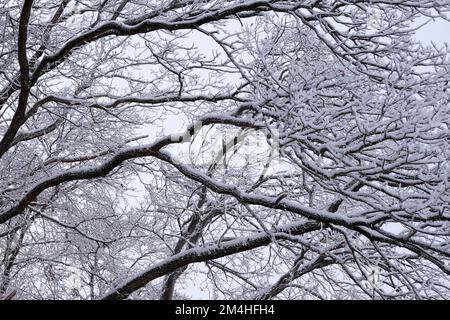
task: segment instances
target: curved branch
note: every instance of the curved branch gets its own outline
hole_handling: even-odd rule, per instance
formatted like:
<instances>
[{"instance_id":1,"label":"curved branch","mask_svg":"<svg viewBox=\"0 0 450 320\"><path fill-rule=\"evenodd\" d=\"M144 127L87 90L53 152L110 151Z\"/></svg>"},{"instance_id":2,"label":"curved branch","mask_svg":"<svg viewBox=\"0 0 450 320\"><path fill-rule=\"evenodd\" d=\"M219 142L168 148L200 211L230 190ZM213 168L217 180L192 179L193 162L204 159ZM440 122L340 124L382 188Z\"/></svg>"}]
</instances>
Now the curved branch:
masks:
<instances>
[{"instance_id":1,"label":"curved branch","mask_svg":"<svg viewBox=\"0 0 450 320\"><path fill-rule=\"evenodd\" d=\"M270 244L273 240L280 239L284 239L283 235L287 233L295 235L299 235L318 230L321 228L320 223L314 222L302 222L294 224L277 227L275 232L269 235L265 232L260 232L254 235L250 236L241 237L230 241L222 242L218 245L201 248L193 248L176 255L170 257L164 261L155 265L117 287L100 299L104 300L110 300L125 299L133 292L143 287L148 283L153 280L175 271L178 269L193 263L206 261L250 250Z\"/></svg>"}]
</instances>

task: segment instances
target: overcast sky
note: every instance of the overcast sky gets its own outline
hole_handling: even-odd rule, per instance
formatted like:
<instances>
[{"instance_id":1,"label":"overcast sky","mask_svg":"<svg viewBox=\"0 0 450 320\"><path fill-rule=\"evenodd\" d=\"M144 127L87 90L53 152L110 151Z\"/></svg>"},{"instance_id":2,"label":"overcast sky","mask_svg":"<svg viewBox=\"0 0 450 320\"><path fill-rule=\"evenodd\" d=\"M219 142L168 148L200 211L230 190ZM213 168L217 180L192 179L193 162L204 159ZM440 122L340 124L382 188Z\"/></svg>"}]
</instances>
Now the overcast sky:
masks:
<instances>
[{"instance_id":1,"label":"overcast sky","mask_svg":"<svg viewBox=\"0 0 450 320\"><path fill-rule=\"evenodd\" d=\"M444 44L444 42L450 43L450 22L444 20L440 20L435 22L431 22L419 30L416 34L417 38L424 43L434 42L437 44Z\"/></svg>"}]
</instances>

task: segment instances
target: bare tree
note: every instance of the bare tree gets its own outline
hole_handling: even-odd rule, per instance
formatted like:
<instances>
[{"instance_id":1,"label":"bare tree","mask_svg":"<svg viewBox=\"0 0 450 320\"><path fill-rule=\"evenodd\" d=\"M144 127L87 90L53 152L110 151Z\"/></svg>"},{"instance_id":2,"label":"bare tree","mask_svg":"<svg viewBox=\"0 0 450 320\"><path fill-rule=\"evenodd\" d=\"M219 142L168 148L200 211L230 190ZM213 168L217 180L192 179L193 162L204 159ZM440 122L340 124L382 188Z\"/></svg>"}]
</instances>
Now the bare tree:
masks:
<instances>
[{"instance_id":1,"label":"bare tree","mask_svg":"<svg viewBox=\"0 0 450 320\"><path fill-rule=\"evenodd\" d=\"M123 1L41 0L0 1L0 254L0 299L186 299L195 284L209 298L289 299L448 299L450 295L449 263L450 205L450 65L446 47L425 46L413 38L422 21L447 18L450 2L429 0L385 1L306 0L302 1L256 0L193 0Z\"/></svg>"}]
</instances>

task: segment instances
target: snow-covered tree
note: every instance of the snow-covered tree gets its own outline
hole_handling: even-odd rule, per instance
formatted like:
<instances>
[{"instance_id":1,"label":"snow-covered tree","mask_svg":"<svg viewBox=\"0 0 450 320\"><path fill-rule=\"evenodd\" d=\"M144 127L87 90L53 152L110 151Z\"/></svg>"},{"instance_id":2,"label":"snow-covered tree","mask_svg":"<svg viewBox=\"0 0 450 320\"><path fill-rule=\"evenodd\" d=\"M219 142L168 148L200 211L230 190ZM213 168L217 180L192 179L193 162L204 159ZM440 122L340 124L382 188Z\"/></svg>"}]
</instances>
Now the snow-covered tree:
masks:
<instances>
[{"instance_id":1,"label":"snow-covered tree","mask_svg":"<svg viewBox=\"0 0 450 320\"><path fill-rule=\"evenodd\" d=\"M264 299L450 299L450 62L446 47L426 46L415 40L415 32L430 19L448 19L449 1L308 0L296 1L264 0L160 0L156 1L0 0L0 279L0 299L165 299L190 298L194 289L209 298Z\"/></svg>"}]
</instances>

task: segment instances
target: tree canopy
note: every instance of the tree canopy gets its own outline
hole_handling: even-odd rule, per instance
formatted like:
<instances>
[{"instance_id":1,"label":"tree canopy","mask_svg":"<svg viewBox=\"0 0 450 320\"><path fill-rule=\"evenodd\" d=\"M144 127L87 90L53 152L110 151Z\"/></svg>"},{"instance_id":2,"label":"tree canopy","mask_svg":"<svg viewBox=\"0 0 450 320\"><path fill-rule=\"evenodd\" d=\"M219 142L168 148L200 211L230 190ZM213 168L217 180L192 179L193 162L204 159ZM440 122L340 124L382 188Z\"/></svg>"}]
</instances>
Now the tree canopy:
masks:
<instances>
[{"instance_id":1,"label":"tree canopy","mask_svg":"<svg viewBox=\"0 0 450 320\"><path fill-rule=\"evenodd\" d=\"M254 299L450 299L450 63L447 46L425 45L415 39L415 32L432 19L448 19L449 1L419 0L312 0L292 1L270 0L116 0L0 0L0 299L166 299L189 298L196 289L206 298Z\"/></svg>"}]
</instances>

